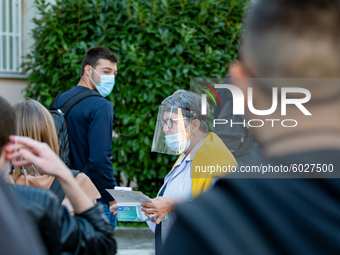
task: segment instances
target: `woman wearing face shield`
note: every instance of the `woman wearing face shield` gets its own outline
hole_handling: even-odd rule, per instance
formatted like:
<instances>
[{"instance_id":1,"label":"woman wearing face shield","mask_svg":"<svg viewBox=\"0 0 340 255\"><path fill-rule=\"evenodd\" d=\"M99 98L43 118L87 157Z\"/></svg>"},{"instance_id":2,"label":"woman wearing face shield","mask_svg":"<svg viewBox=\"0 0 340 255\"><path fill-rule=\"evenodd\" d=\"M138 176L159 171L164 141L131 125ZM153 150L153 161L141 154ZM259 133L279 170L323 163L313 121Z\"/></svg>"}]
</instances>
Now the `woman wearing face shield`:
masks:
<instances>
[{"instance_id":1,"label":"woman wearing face shield","mask_svg":"<svg viewBox=\"0 0 340 255\"><path fill-rule=\"evenodd\" d=\"M159 252L176 217L174 208L176 204L190 201L203 192L208 190L214 181L214 179L226 174L226 172L218 171L224 166L237 166L236 160L218 136L209 130L206 120L210 113L209 103L207 106L207 115L201 115L201 96L195 93L183 90L178 90L172 95L163 100L159 109L157 122L153 140L152 151L174 155L180 155L171 170L164 179L164 183L158 194L158 196L151 201L142 203L142 211L144 211L146 216L155 221L151 222L147 222L151 229L155 231L156 254ZM169 218L163 219L167 214Z\"/></svg>"}]
</instances>

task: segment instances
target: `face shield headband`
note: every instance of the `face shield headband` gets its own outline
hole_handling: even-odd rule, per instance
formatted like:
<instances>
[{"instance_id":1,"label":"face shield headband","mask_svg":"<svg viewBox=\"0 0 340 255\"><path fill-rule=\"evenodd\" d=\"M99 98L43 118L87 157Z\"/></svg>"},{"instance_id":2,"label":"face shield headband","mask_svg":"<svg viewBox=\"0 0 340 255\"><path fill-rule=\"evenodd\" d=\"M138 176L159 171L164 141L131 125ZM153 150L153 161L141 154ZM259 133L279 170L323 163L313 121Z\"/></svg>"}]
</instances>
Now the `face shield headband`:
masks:
<instances>
[{"instance_id":1,"label":"face shield headband","mask_svg":"<svg viewBox=\"0 0 340 255\"><path fill-rule=\"evenodd\" d=\"M165 106L160 105L154 135L151 151L161 153L173 155L178 155L186 151L190 144L190 126L191 120L195 119L205 120L205 116L197 116L196 113L180 108Z\"/></svg>"}]
</instances>

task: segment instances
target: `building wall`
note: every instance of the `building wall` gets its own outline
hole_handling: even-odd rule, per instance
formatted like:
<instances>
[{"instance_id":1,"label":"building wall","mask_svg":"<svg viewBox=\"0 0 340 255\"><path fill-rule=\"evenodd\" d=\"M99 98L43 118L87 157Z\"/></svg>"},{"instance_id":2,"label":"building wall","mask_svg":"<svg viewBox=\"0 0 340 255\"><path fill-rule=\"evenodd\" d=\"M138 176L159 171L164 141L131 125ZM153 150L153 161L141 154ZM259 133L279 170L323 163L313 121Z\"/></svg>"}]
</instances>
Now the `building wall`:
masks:
<instances>
[{"instance_id":1,"label":"building wall","mask_svg":"<svg viewBox=\"0 0 340 255\"><path fill-rule=\"evenodd\" d=\"M0 95L12 104L19 102L24 100L24 93L23 91L27 85L27 83L25 79L0 79Z\"/></svg>"},{"instance_id":2,"label":"building wall","mask_svg":"<svg viewBox=\"0 0 340 255\"><path fill-rule=\"evenodd\" d=\"M24 94L23 90L27 85L27 80L26 82L27 75L18 74L14 74L0 73L0 96L4 97L7 100L12 104L24 100ZM31 51L31 46L33 45L34 41L31 35L31 32L35 25L32 20L36 15L36 8L34 8L34 0L21 0L22 12L22 20L21 24L22 28L22 55L25 56Z\"/></svg>"}]
</instances>

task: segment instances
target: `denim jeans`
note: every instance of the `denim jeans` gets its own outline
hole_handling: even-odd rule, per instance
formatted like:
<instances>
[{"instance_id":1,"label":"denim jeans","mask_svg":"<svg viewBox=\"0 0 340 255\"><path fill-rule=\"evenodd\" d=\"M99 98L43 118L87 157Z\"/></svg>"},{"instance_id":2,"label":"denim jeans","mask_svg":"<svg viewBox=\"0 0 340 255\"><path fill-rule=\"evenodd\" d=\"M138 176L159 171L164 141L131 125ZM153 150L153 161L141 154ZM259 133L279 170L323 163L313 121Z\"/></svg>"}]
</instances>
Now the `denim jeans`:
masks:
<instances>
[{"instance_id":1,"label":"denim jeans","mask_svg":"<svg viewBox=\"0 0 340 255\"><path fill-rule=\"evenodd\" d=\"M112 225L113 229L115 229L117 221L117 219L115 215L112 214L114 213L109 210L109 206L106 202L105 204L103 204L104 209L104 213L107 217L108 218L111 225Z\"/></svg>"}]
</instances>

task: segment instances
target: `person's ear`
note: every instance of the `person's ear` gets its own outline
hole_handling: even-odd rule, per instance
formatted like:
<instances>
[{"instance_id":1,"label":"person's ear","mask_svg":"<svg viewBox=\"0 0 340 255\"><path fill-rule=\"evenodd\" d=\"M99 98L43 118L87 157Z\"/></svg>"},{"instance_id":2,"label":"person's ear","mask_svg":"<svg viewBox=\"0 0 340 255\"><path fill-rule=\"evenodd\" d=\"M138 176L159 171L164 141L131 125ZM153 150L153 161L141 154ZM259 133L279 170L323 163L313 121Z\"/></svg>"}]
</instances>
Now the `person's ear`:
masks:
<instances>
[{"instance_id":1,"label":"person's ear","mask_svg":"<svg viewBox=\"0 0 340 255\"><path fill-rule=\"evenodd\" d=\"M243 94L243 95L247 95L247 90L249 86L250 85L246 82L249 77L245 69L241 63L239 62L235 62L230 65L230 69L231 83L235 85L242 90Z\"/></svg>"},{"instance_id":2,"label":"person's ear","mask_svg":"<svg viewBox=\"0 0 340 255\"><path fill-rule=\"evenodd\" d=\"M84 71L87 76L90 76L92 71L92 67L91 69L90 65L86 65L84 68Z\"/></svg>"},{"instance_id":3,"label":"person's ear","mask_svg":"<svg viewBox=\"0 0 340 255\"><path fill-rule=\"evenodd\" d=\"M242 92L244 96L244 105L246 108L247 104L248 88L253 87L252 80L248 74L245 68L241 62L235 62L230 65L230 69L231 83L232 84L238 87Z\"/></svg>"},{"instance_id":4,"label":"person's ear","mask_svg":"<svg viewBox=\"0 0 340 255\"><path fill-rule=\"evenodd\" d=\"M231 63L229 68L230 76L233 78L250 78L241 62L234 62L232 63Z\"/></svg>"},{"instance_id":5,"label":"person's ear","mask_svg":"<svg viewBox=\"0 0 340 255\"><path fill-rule=\"evenodd\" d=\"M201 123L200 122L198 119L194 119L191 123L190 131L192 134L196 134L196 133L199 129Z\"/></svg>"}]
</instances>

